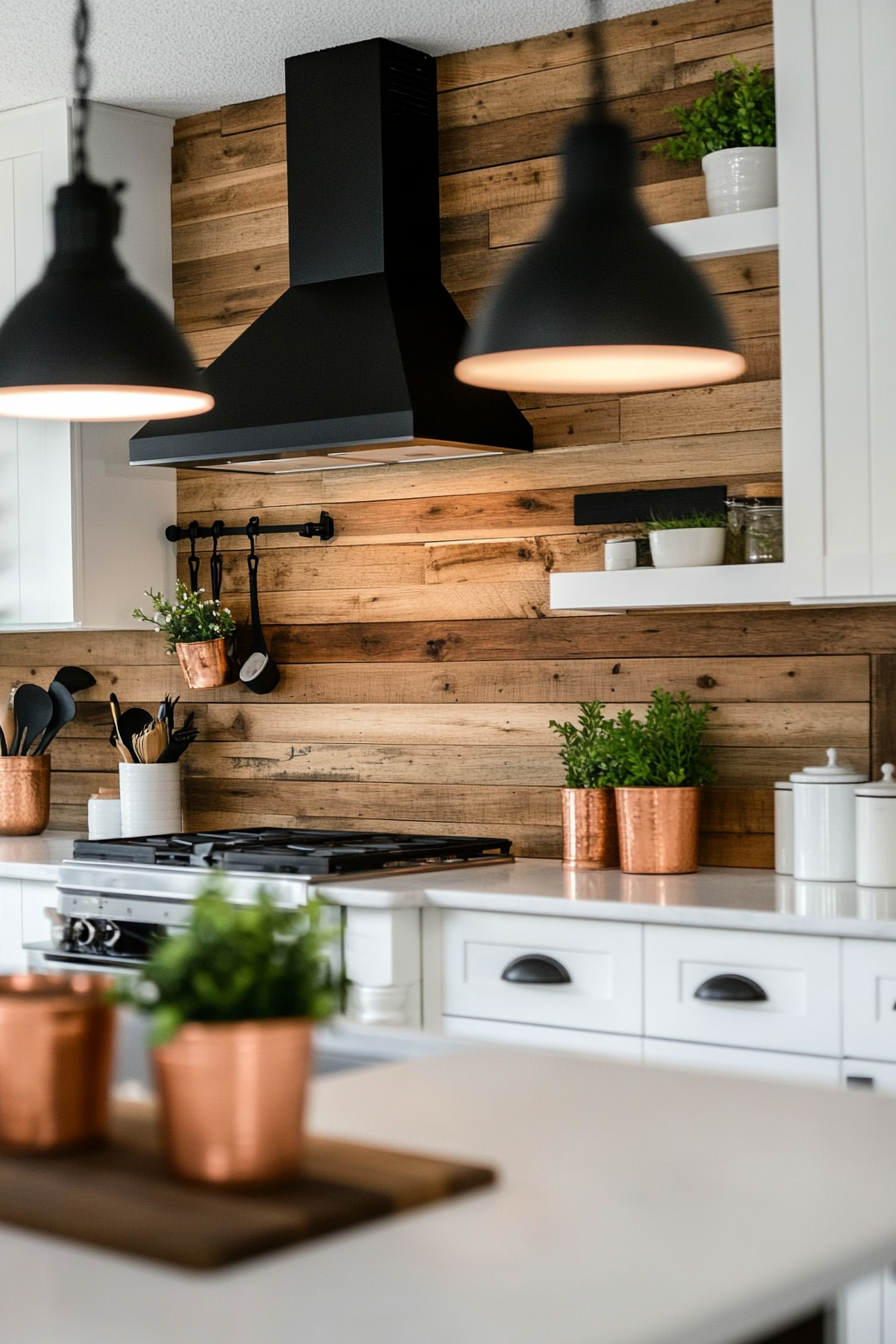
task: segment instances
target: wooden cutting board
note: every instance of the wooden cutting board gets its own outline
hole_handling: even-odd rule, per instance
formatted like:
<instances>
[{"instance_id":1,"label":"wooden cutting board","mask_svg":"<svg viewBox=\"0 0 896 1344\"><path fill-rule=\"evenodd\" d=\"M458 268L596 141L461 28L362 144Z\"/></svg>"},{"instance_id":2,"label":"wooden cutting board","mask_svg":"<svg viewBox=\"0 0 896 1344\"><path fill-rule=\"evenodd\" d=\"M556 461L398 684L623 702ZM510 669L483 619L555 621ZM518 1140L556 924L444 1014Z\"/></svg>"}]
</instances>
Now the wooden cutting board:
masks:
<instances>
[{"instance_id":1,"label":"wooden cutting board","mask_svg":"<svg viewBox=\"0 0 896 1344\"><path fill-rule=\"evenodd\" d=\"M169 1175L160 1154L154 1113L148 1106L116 1106L110 1143L90 1151L52 1156L31 1156L0 1149L0 1221L196 1270L211 1269L443 1199L493 1182L496 1173L487 1168L310 1135L301 1177L273 1189L247 1191L225 1191L181 1181Z\"/></svg>"}]
</instances>

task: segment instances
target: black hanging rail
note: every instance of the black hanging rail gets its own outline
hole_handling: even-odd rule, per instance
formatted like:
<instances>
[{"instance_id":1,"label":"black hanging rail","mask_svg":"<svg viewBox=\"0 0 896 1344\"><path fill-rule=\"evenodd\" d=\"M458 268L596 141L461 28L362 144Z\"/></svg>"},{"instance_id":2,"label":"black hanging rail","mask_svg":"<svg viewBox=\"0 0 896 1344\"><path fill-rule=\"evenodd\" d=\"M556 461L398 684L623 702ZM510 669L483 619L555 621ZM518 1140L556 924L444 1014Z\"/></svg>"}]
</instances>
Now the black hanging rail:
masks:
<instances>
[{"instance_id":1,"label":"black hanging rail","mask_svg":"<svg viewBox=\"0 0 896 1344\"><path fill-rule=\"evenodd\" d=\"M214 521L210 527L201 526L195 519L186 527L171 525L166 528L165 537L172 542L183 540L195 541L202 538L218 539L223 536L248 536L253 537L263 534L281 534L294 533L306 538L318 538L322 541L330 541L335 535L334 521L329 513L322 511L318 522L284 525L261 525L257 517L250 519L245 526L226 527L221 520Z\"/></svg>"}]
</instances>

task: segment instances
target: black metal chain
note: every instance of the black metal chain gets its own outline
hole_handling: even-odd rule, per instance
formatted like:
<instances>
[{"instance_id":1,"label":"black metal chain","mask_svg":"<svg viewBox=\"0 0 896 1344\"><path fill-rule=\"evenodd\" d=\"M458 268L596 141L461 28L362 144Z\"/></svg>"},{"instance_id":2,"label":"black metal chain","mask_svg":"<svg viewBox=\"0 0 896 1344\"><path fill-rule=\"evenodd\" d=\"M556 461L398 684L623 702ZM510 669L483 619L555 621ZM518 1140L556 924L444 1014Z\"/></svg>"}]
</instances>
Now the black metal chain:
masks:
<instances>
[{"instance_id":1,"label":"black metal chain","mask_svg":"<svg viewBox=\"0 0 896 1344\"><path fill-rule=\"evenodd\" d=\"M190 578L191 592L195 595L199 590L199 580L200 558L196 553L196 542L199 536L199 522L195 520L189 524L188 532L190 543L190 554L188 558L188 566Z\"/></svg>"},{"instance_id":2,"label":"black metal chain","mask_svg":"<svg viewBox=\"0 0 896 1344\"><path fill-rule=\"evenodd\" d=\"M590 52L591 74L591 105L588 114L601 118L605 116L604 105L609 98L605 66L606 54L601 29L603 9L602 0L592 0L591 7L594 16L588 27L588 43Z\"/></svg>"},{"instance_id":3,"label":"black metal chain","mask_svg":"<svg viewBox=\"0 0 896 1344\"><path fill-rule=\"evenodd\" d=\"M88 99L92 82L92 66L86 53L90 29L90 16L86 0L77 0L74 24L74 37L76 52L74 67L74 78L75 96L73 122L74 162L75 177L81 178L87 176L86 135L89 108Z\"/></svg>"}]
</instances>

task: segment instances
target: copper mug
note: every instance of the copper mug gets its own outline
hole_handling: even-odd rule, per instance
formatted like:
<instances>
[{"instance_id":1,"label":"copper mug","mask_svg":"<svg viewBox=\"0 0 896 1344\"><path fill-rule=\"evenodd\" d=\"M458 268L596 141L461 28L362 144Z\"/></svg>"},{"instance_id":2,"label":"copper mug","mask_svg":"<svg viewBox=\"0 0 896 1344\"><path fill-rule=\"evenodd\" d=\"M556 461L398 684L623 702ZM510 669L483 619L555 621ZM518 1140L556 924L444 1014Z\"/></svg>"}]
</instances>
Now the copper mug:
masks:
<instances>
[{"instance_id":1,"label":"copper mug","mask_svg":"<svg viewBox=\"0 0 896 1344\"><path fill-rule=\"evenodd\" d=\"M49 753L35 756L0 756L0 836L26 836L40 834L48 826L50 811L50 789L51 767Z\"/></svg>"},{"instance_id":2,"label":"copper mug","mask_svg":"<svg viewBox=\"0 0 896 1344\"><path fill-rule=\"evenodd\" d=\"M111 977L90 974L54 975L23 973L0 977L0 1143L24 1149L43 1151L74 1146L104 1137L106 1132L115 1012L107 1000Z\"/></svg>"},{"instance_id":3,"label":"copper mug","mask_svg":"<svg viewBox=\"0 0 896 1344\"><path fill-rule=\"evenodd\" d=\"M219 1184L268 1183L296 1176L303 1154L303 1116L311 1053L312 1025L308 1019L285 1018L227 1023L186 1022L169 1043L156 1047L153 1054L160 1099L163 1143L168 1163L175 1174L190 1180Z\"/></svg>"},{"instance_id":4,"label":"copper mug","mask_svg":"<svg viewBox=\"0 0 896 1344\"><path fill-rule=\"evenodd\" d=\"M563 829L563 867L569 869L606 869L619 867L619 851L615 793L612 788L561 788L561 806Z\"/></svg>"}]
</instances>

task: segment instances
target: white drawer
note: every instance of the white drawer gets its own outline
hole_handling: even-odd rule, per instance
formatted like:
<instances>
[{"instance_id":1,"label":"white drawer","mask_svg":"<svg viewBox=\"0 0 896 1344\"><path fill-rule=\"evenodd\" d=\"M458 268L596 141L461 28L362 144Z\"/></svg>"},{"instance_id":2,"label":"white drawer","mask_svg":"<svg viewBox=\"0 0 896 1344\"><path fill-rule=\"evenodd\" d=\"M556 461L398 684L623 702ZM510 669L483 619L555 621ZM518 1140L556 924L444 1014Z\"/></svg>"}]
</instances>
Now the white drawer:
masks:
<instances>
[{"instance_id":1,"label":"white drawer","mask_svg":"<svg viewBox=\"0 0 896 1344\"><path fill-rule=\"evenodd\" d=\"M873 1091L882 1095L896 1095L896 1064L849 1057L841 1060L841 1081L844 1088Z\"/></svg>"},{"instance_id":2,"label":"white drawer","mask_svg":"<svg viewBox=\"0 0 896 1344\"><path fill-rule=\"evenodd\" d=\"M633 1034L642 1032L641 977L642 936L640 926L592 920L447 910L442 912L443 1010L444 1015ZM567 983L517 984L501 977L518 957L547 956L562 966L569 978Z\"/></svg>"},{"instance_id":3,"label":"white drawer","mask_svg":"<svg viewBox=\"0 0 896 1344\"><path fill-rule=\"evenodd\" d=\"M896 943L868 940L843 940L844 1054L851 1057L896 1061Z\"/></svg>"},{"instance_id":4,"label":"white drawer","mask_svg":"<svg viewBox=\"0 0 896 1344\"><path fill-rule=\"evenodd\" d=\"M638 1036L586 1031L572 1029L459 1017L443 1017L441 1030L448 1036L488 1042L558 1050L637 1063L642 1061L642 1038Z\"/></svg>"},{"instance_id":5,"label":"white drawer","mask_svg":"<svg viewBox=\"0 0 896 1344\"><path fill-rule=\"evenodd\" d=\"M652 926L645 929L645 1032L648 1036L729 1046L833 1056L840 1056L840 959L837 939L719 930ZM707 983L729 975L753 982L764 996L754 1001L734 1001L697 996ZM720 993L729 990L730 983L719 986Z\"/></svg>"},{"instance_id":6,"label":"white drawer","mask_svg":"<svg viewBox=\"0 0 896 1344\"><path fill-rule=\"evenodd\" d=\"M834 1087L839 1087L841 1060L810 1055L789 1054L781 1052L746 1049L646 1038L644 1042L643 1059L644 1064L672 1067Z\"/></svg>"}]
</instances>

